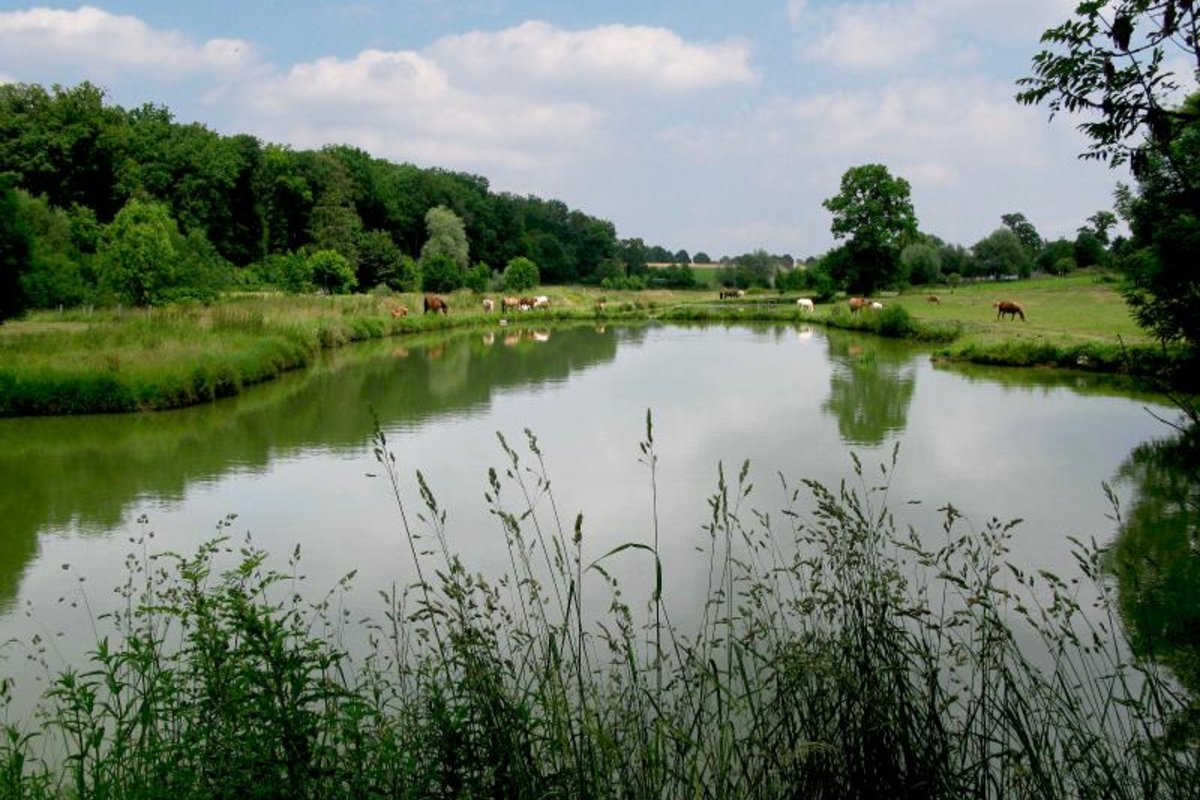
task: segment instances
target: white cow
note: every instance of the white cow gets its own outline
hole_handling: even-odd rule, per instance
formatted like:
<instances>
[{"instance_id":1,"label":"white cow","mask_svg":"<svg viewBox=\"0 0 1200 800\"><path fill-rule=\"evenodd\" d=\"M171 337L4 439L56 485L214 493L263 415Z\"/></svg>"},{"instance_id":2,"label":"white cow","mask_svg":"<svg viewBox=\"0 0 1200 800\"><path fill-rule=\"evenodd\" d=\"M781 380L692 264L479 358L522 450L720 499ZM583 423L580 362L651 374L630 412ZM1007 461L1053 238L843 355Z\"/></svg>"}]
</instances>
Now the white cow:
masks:
<instances>
[{"instance_id":1,"label":"white cow","mask_svg":"<svg viewBox=\"0 0 1200 800\"><path fill-rule=\"evenodd\" d=\"M493 313L495 305L494 301L490 298L485 298L482 303L484 312L487 313Z\"/></svg>"},{"instance_id":2,"label":"white cow","mask_svg":"<svg viewBox=\"0 0 1200 800\"><path fill-rule=\"evenodd\" d=\"M550 297L542 295L544 296L537 296L534 300L533 308L544 309L549 309L550 305Z\"/></svg>"},{"instance_id":3,"label":"white cow","mask_svg":"<svg viewBox=\"0 0 1200 800\"><path fill-rule=\"evenodd\" d=\"M875 311L879 311L883 309L883 303L876 301L870 304L871 310Z\"/></svg>"},{"instance_id":4,"label":"white cow","mask_svg":"<svg viewBox=\"0 0 1200 800\"><path fill-rule=\"evenodd\" d=\"M801 298L797 300L797 305L802 312L808 312L810 313L814 311L814 304L812 300L808 298Z\"/></svg>"}]
</instances>

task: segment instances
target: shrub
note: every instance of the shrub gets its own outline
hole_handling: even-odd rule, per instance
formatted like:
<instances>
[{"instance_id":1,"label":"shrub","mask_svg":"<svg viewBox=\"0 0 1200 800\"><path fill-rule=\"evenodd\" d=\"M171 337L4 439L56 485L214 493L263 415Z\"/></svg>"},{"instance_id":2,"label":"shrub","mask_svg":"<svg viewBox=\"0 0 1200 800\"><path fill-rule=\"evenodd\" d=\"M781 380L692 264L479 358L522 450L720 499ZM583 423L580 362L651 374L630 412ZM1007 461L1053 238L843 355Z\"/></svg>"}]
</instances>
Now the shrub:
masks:
<instances>
[{"instance_id":1,"label":"shrub","mask_svg":"<svg viewBox=\"0 0 1200 800\"><path fill-rule=\"evenodd\" d=\"M344 294L350 292L357 284L355 269L345 257L333 250L322 250L314 253L307 258L307 268L311 276L312 283L321 290L330 294Z\"/></svg>"},{"instance_id":2,"label":"shrub","mask_svg":"<svg viewBox=\"0 0 1200 800\"><path fill-rule=\"evenodd\" d=\"M479 293L487 291L489 287L491 276L491 271L487 264L481 262L476 264L467 272L465 280L465 285L474 292Z\"/></svg>"},{"instance_id":3,"label":"shrub","mask_svg":"<svg viewBox=\"0 0 1200 800\"><path fill-rule=\"evenodd\" d=\"M509 261L504 271L504 289L510 291L523 291L535 288L539 283L540 277L537 265L531 260L522 256L518 256Z\"/></svg>"},{"instance_id":4,"label":"shrub","mask_svg":"<svg viewBox=\"0 0 1200 800\"><path fill-rule=\"evenodd\" d=\"M897 338L904 338L913 335L916 331L916 324L906 308L896 304L889 304L876 314L875 325L877 332L881 335Z\"/></svg>"},{"instance_id":5,"label":"shrub","mask_svg":"<svg viewBox=\"0 0 1200 800\"><path fill-rule=\"evenodd\" d=\"M463 287L466 276L464 270L452 256L446 253L438 253L421 260L422 290L430 292L451 292Z\"/></svg>"}]
</instances>

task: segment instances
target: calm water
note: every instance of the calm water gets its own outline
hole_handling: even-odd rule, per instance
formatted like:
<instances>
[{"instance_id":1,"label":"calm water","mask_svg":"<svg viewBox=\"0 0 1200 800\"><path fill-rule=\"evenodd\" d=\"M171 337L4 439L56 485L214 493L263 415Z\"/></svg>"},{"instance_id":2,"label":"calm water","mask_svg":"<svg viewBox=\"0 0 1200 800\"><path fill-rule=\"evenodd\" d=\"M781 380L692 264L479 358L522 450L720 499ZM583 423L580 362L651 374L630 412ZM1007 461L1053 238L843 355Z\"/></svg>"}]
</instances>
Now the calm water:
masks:
<instances>
[{"instance_id":1,"label":"calm water","mask_svg":"<svg viewBox=\"0 0 1200 800\"><path fill-rule=\"evenodd\" d=\"M206 407L142 416L0 420L0 641L47 634L66 661L95 641L88 614L71 605L86 600L94 615L113 603L131 538L152 529L155 548L188 552L213 535L226 514L238 514L229 535L249 535L283 559L299 543L310 592L322 595L345 571L359 569L351 601L374 613L375 590L412 579L393 498L371 454L372 409L377 414L404 473L406 501L416 509L415 469L421 470L448 513L448 537L471 569L497 575L507 563L500 527L483 502L488 468L506 465L496 432L523 449L525 427L537 435L566 527L583 512L585 552L593 558L626 541L652 541L650 476L639 460L647 409L652 409L659 462L659 506L668 597L682 606L700 602L702 564L695 554L721 462L732 476L748 458L755 490L747 504L776 514L785 498L776 473L834 484L851 475L852 451L873 471L900 445L890 497L903 518L934 536L940 533L938 508L950 501L980 528L991 517L1020 518L1012 556L1020 565L1073 573L1068 536L1111 542L1119 535L1101 485L1110 481L1126 510L1142 511L1140 526L1120 534L1126 549L1148 536L1161 551L1163 509L1163 460L1149 443L1170 433L1145 410L1174 417L1158 399L1119 393L1093 378L1032 371L939 369L926 354L898 343L805 329L710 326L498 331L424 342L378 342L334 354L316 368ZM631 553L623 567L627 579L649 579L649 561ZM17 670L19 647L8 645L6 669Z\"/></svg>"}]
</instances>

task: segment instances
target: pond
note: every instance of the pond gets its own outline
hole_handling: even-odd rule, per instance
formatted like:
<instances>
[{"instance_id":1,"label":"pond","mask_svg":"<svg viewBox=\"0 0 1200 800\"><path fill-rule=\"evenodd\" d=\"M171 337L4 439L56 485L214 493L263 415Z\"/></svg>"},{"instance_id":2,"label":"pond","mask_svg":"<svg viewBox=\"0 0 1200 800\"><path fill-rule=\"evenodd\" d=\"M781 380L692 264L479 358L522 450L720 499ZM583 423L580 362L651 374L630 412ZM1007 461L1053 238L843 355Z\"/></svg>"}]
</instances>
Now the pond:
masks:
<instances>
[{"instance_id":1,"label":"pond","mask_svg":"<svg viewBox=\"0 0 1200 800\"><path fill-rule=\"evenodd\" d=\"M1172 430L1149 412L1172 420L1173 410L1159 397L1130 393L1097 376L1039 371L938 367L926 352L897 342L805 327L651 326L478 330L437 339L385 340L330 353L319 365L220 403L152 415L0 420L0 634L7 671L21 673L25 644L35 635L51 643L48 659L68 663L95 643L94 619L113 603L138 537L153 532L150 548L188 553L213 535L248 536L284 561L298 545L309 592L320 597L350 570L359 570L347 602L370 614L377 590L414 579L396 502L373 454L373 419L378 419L402 475L401 495L416 527L418 468L445 511L448 542L473 571L498 575L509 563L501 526L484 501L489 469L509 466L497 432L534 468L525 430L535 435L554 496L540 500L539 512L569 530L582 512L585 559L596 558L625 542L650 543L658 518L666 596L681 609L703 601L702 560L696 557L721 465L732 484L747 458L753 490L743 505L776 515L787 501L780 475L793 487L806 477L831 485L852 477L855 456L872 484L899 448L887 496L896 513L926 536L940 535L943 506L952 504L980 528L992 517L1024 520L1014 531L1011 559L1023 567L1074 575L1071 537L1108 543L1117 538L1132 564L1153 556L1181 560L1180 586L1196 585L1186 545L1189 517L1162 529L1176 472L1161 455ZM626 551L619 571L638 588L653 580L646 554ZM653 480L640 449L651 410L657 470ZM1135 524L1119 530L1103 487L1107 481ZM1173 602L1168 597L1144 612L1158 626ZM502 501L518 505L510 487Z\"/></svg>"}]
</instances>

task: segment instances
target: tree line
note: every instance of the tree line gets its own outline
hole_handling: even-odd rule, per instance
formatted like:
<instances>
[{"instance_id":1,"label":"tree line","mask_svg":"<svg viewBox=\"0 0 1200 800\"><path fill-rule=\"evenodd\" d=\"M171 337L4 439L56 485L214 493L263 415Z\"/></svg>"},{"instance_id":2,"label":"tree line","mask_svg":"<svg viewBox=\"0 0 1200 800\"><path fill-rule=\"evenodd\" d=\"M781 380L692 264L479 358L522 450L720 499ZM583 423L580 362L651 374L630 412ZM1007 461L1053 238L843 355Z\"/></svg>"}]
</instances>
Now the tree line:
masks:
<instances>
[{"instance_id":1,"label":"tree line","mask_svg":"<svg viewBox=\"0 0 1200 800\"><path fill-rule=\"evenodd\" d=\"M516 258L532 262L542 283L586 283L645 274L646 264L670 250L635 239L619 240L613 223L570 208L562 201L491 191L486 177L384 160L345 144L299 151L243 134L224 136L200 124L177 122L166 107L148 104L130 110L107 102L102 89L84 82L74 87L5 84L0 92L0 320L25 308L116 302L140 304L210 296L227 288L268 286L298 290L368 290L381 285L404 291L496 284Z\"/></svg>"}]
</instances>

